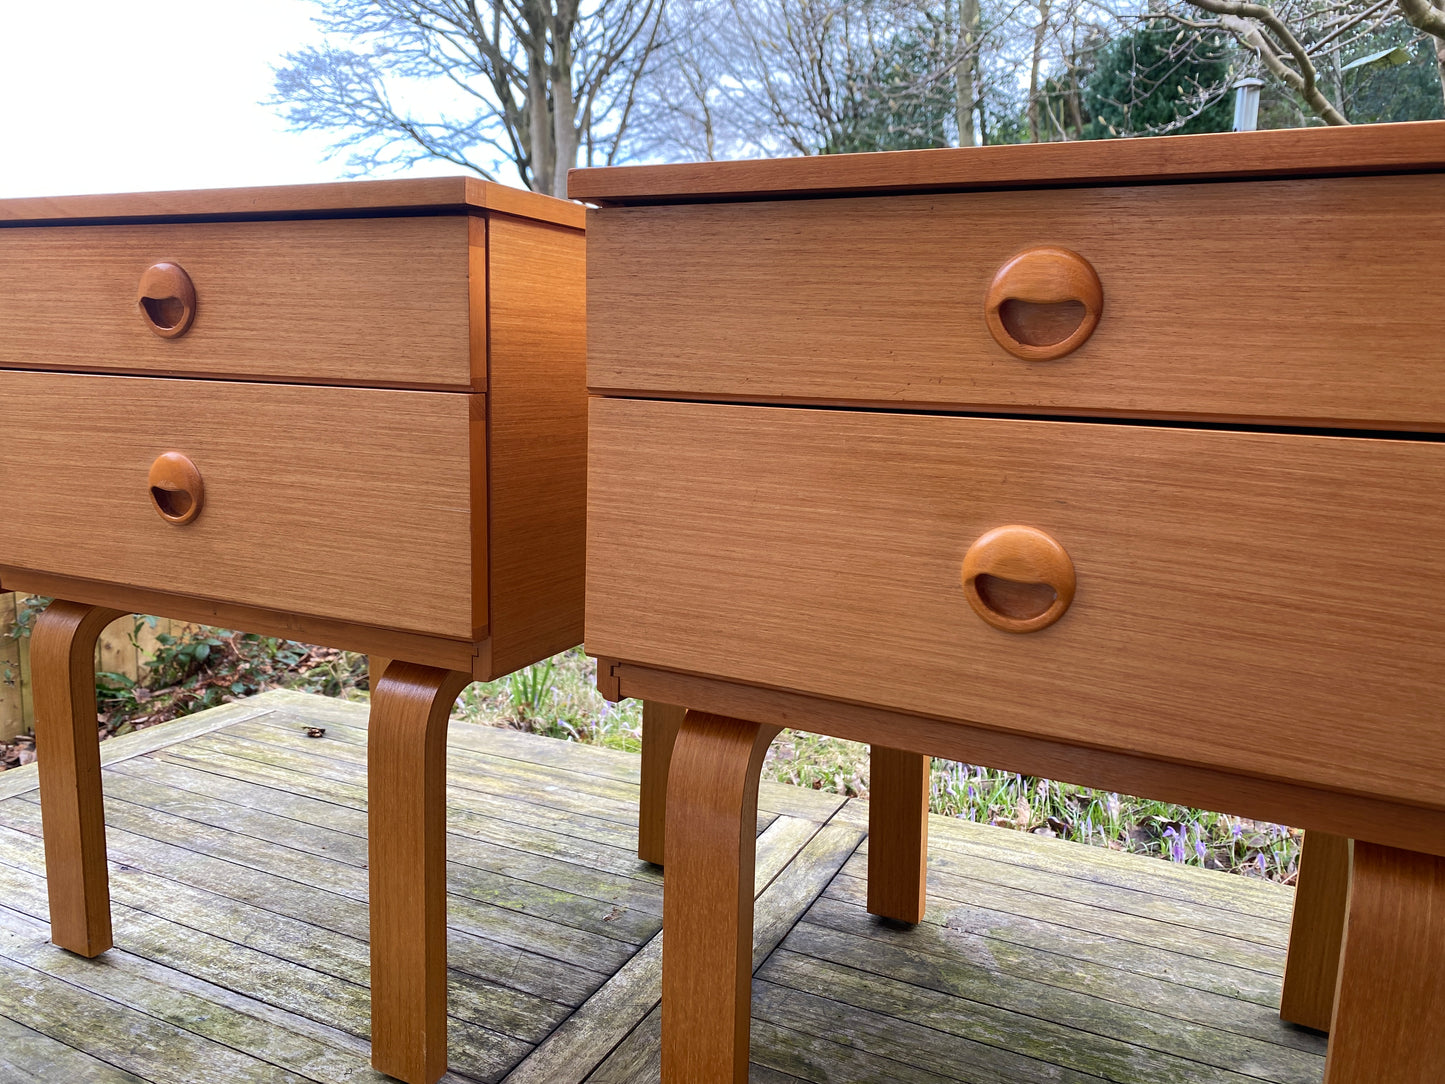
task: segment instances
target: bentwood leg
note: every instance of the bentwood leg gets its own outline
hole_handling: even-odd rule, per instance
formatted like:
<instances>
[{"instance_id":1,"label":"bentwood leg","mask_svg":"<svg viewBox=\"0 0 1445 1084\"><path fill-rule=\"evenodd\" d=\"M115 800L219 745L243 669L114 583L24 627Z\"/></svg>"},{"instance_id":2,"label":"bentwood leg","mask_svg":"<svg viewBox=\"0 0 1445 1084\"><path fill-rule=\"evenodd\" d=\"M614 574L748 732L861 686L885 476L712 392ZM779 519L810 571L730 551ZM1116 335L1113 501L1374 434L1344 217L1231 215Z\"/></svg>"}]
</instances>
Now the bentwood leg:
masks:
<instances>
[{"instance_id":1,"label":"bentwood leg","mask_svg":"<svg viewBox=\"0 0 1445 1084\"><path fill-rule=\"evenodd\" d=\"M665 871L662 1027L662 1084L745 1084L748 1076L756 822L759 773L767 747L779 729L689 710L678 732L669 772Z\"/></svg>"},{"instance_id":2,"label":"bentwood leg","mask_svg":"<svg viewBox=\"0 0 1445 1084\"><path fill-rule=\"evenodd\" d=\"M638 851L639 859L659 865L664 863L666 804L669 769L676 737L685 712L682 707L644 700L643 710L641 765L641 787L639 807Z\"/></svg>"},{"instance_id":3,"label":"bentwood leg","mask_svg":"<svg viewBox=\"0 0 1445 1084\"><path fill-rule=\"evenodd\" d=\"M101 631L122 612L56 599L40 614L31 638L31 663L35 702L35 727L52 942L89 958L111 948L112 939L96 705L94 650Z\"/></svg>"},{"instance_id":4,"label":"bentwood leg","mask_svg":"<svg viewBox=\"0 0 1445 1084\"><path fill-rule=\"evenodd\" d=\"M1280 1009L1282 1019L1322 1031L1329 1031L1337 983L1350 880L1350 839L1311 831L1304 836Z\"/></svg>"},{"instance_id":5,"label":"bentwood leg","mask_svg":"<svg viewBox=\"0 0 1445 1084\"><path fill-rule=\"evenodd\" d=\"M371 923L372 1062L377 1070L412 1084L432 1084L447 1067L447 995L445 868L445 747L448 719L455 698L470 681L471 675L392 660L372 693L368 745L370 907Z\"/></svg>"},{"instance_id":6,"label":"bentwood leg","mask_svg":"<svg viewBox=\"0 0 1445 1084\"><path fill-rule=\"evenodd\" d=\"M1353 850L1353 867L1336 1005L1332 1022L1325 1077L1325 1084L1438 1084L1445 1072L1445 859L1356 840Z\"/></svg>"},{"instance_id":7,"label":"bentwood leg","mask_svg":"<svg viewBox=\"0 0 1445 1084\"><path fill-rule=\"evenodd\" d=\"M368 688L371 693L375 692L388 666L392 659L376 655L368 655Z\"/></svg>"},{"instance_id":8,"label":"bentwood leg","mask_svg":"<svg viewBox=\"0 0 1445 1084\"><path fill-rule=\"evenodd\" d=\"M927 860L927 823L932 759L926 755L873 745L870 754L868 884L867 911L872 914L912 924L921 922L925 911Z\"/></svg>"}]
</instances>

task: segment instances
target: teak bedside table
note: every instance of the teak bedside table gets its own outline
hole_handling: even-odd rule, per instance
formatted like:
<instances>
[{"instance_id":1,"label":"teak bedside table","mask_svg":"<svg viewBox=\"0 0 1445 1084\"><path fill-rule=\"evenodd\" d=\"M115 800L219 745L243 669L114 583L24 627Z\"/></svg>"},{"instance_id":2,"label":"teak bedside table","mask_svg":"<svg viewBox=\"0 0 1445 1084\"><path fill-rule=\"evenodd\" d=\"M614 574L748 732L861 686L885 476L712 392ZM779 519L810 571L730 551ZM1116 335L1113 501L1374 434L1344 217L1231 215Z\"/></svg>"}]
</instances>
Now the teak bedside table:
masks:
<instances>
[{"instance_id":1,"label":"teak bedside table","mask_svg":"<svg viewBox=\"0 0 1445 1084\"><path fill-rule=\"evenodd\" d=\"M1445 121L1416 124L573 172L570 195L598 205L589 215L589 469L587 643L605 693L689 706L683 722L648 734L654 774L667 768L663 1074L668 1084L738 1083L747 1079L754 815L762 751L782 725L876 743L869 910L913 922L920 918L929 754L1298 825L1310 830L1282 1014L1331 1031L1328 1084L1432 1083L1445 1076L1445 375L1445 311L1434 288L1445 274Z\"/></svg>"},{"instance_id":2,"label":"teak bedside table","mask_svg":"<svg viewBox=\"0 0 1445 1084\"><path fill-rule=\"evenodd\" d=\"M585 463L583 213L575 204L460 178L204 192L0 201L0 399L10 426L0 447L0 588L55 597L35 628L32 646L44 835L54 943L92 957L112 944L91 658L98 632L121 612L151 613L370 652L375 676L369 742L373 1065L414 1084L427 1084L446 1070L446 971L444 801L446 724L453 698L473 679L492 679L581 642Z\"/></svg>"}]
</instances>

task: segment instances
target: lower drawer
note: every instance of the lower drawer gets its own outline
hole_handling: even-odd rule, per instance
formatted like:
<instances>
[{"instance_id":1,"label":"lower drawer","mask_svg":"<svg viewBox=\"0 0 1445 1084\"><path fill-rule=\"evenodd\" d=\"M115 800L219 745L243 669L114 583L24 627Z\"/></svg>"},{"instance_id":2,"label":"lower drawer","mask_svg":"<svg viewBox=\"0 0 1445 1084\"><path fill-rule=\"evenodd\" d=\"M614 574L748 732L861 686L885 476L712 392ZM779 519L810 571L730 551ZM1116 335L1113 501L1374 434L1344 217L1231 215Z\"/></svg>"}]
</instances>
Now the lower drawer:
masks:
<instances>
[{"instance_id":1,"label":"lower drawer","mask_svg":"<svg viewBox=\"0 0 1445 1084\"><path fill-rule=\"evenodd\" d=\"M6 438L0 444L0 565L471 641L486 623L486 510L483 397L479 395L0 371L0 405ZM157 458L171 451L187 456L201 475L201 514L184 526L165 521L152 504L149 473Z\"/></svg>"},{"instance_id":2,"label":"lower drawer","mask_svg":"<svg viewBox=\"0 0 1445 1084\"><path fill-rule=\"evenodd\" d=\"M593 399L590 427L586 649L596 655L1172 760L1445 808L1445 443L898 414ZM1037 632L1009 633L986 623L971 609L960 580L965 553L985 533L1010 523L1034 527L1057 539L1072 560L1078 591L1063 618Z\"/></svg>"}]
</instances>

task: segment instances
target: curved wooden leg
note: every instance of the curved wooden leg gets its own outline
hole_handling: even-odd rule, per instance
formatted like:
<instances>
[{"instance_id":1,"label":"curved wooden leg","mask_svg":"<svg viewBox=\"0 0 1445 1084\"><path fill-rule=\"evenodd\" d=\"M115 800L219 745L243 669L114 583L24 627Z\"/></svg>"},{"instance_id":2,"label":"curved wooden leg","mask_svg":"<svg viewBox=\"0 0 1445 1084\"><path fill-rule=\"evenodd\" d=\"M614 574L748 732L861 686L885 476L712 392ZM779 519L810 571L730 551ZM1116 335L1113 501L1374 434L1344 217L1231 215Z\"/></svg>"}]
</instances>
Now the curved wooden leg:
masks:
<instances>
[{"instance_id":1,"label":"curved wooden leg","mask_svg":"<svg viewBox=\"0 0 1445 1084\"><path fill-rule=\"evenodd\" d=\"M372 1064L377 1070L412 1084L431 1084L447 1070L447 1006L445 864L445 751L447 724L454 700L472 679L469 674L391 660L372 694L368 739L369 859L371 934Z\"/></svg>"},{"instance_id":2,"label":"curved wooden leg","mask_svg":"<svg viewBox=\"0 0 1445 1084\"><path fill-rule=\"evenodd\" d=\"M387 667L392 660L385 657L374 655L368 655L368 689L371 694L375 692Z\"/></svg>"},{"instance_id":3,"label":"curved wooden leg","mask_svg":"<svg viewBox=\"0 0 1445 1084\"><path fill-rule=\"evenodd\" d=\"M1353 867L1335 1010L1332 1021L1324 1084L1438 1084L1445 1072L1445 858L1356 841L1353 850Z\"/></svg>"},{"instance_id":4,"label":"curved wooden leg","mask_svg":"<svg viewBox=\"0 0 1445 1084\"><path fill-rule=\"evenodd\" d=\"M685 712L685 708L644 700L643 707L640 799L639 806L638 855L644 861L660 865L664 863L666 800L670 764L677 734Z\"/></svg>"},{"instance_id":5,"label":"curved wooden leg","mask_svg":"<svg viewBox=\"0 0 1445 1084\"><path fill-rule=\"evenodd\" d=\"M1280 1010L1282 1019L1321 1031L1329 1031L1335 998L1350 881L1351 843L1348 838L1308 831L1303 842Z\"/></svg>"},{"instance_id":6,"label":"curved wooden leg","mask_svg":"<svg viewBox=\"0 0 1445 1084\"><path fill-rule=\"evenodd\" d=\"M665 1084L747 1084L748 1070L757 797L759 776L766 749L779 728L688 710L677 734L668 780L664 916L662 1031L662 1079Z\"/></svg>"},{"instance_id":7,"label":"curved wooden leg","mask_svg":"<svg viewBox=\"0 0 1445 1084\"><path fill-rule=\"evenodd\" d=\"M31 639L31 665L35 702L35 731L52 941L59 946L91 958L112 947L112 937L95 691L95 647L101 631L122 612L56 599L38 618Z\"/></svg>"},{"instance_id":8,"label":"curved wooden leg","mask_svg":"<svg viewBox=\"0 0 1445 1084\"><path fill-rule=\"evenodd\" d=\"M927 864L927 827L932 759L926 755L873 745L870 752L869 833L867 911L872 914L912 924L921 923L925 911Z\"/></svg>"}]
</instances>

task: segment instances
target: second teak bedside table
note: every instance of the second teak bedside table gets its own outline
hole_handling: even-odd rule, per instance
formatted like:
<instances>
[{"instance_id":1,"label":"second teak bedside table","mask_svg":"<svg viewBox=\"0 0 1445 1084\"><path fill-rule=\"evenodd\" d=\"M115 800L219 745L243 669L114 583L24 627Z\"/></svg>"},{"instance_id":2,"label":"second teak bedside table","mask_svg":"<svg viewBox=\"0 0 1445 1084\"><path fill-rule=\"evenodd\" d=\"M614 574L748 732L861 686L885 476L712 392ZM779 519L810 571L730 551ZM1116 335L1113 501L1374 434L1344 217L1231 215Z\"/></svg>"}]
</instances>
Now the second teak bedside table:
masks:
<instances>
[{"instance_id":1,"label":"second teak bedside table","mask_svg":"<svg viewBox=\"0 0 1445 1084\"><path fill-rule=\"evenodd\" d=\"M931 754L1309 828L1281 1014L1331 1031L1328 1084L1436 1084L1445 1058L1445 312L1431 288L1445 273L1445 122L574 171L569 192L590 202L588 646L606 692L688 706L668 758L662 1074L666 1084L738 1084L748 1078L754 824L762 754L781 725L872 743L882 762L871 862L868 910L916 922L923 910L922 843Z\"/></svg>"}]
</instances>

